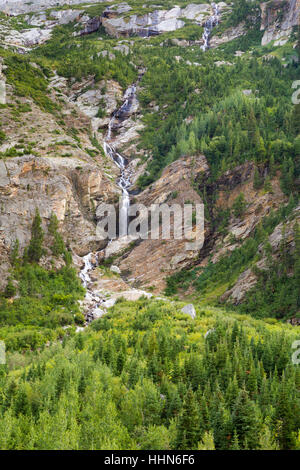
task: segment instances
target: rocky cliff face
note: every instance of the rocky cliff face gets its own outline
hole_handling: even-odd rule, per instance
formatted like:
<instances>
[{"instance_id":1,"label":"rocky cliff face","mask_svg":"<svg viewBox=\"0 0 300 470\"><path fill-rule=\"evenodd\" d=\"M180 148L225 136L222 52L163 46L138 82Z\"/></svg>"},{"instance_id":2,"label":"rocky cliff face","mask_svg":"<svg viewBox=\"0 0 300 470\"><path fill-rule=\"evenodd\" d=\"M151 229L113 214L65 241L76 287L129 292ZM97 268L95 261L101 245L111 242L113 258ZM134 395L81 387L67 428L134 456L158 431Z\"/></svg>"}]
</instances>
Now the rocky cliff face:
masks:
<instances>
[{"instance_id":1,"label":"rocky cliff face","mask_svg":"<svg viewBox=\"0 0 300 470\"><path fill-rule=\"evenodd\" d=\"M119 258L117 262L122 272L132 284L146 288L151 286L160 292L165 286L165 277L181 269L195 265L206 266L210 260L214 263L226 254L231 252L252 234L263 217L267 216L272 209L277 210L286 199L280 188L279 181L277 177L272 180L272 191L266 193L253 189L254 166L252 162L247 162L226 173L211 185L209 181L209 168L204 156L181 158L167 167L158 181L144 191L135 198L135 202L141 203L148 207L152 204L174 203L183 204L188 201L201 204L202 200L199 194L207 193L207 205L212 221L216 218L219 210L231 209L236 198L243 192L246 202L245 213L240 217L236 217L232 211L228 221L227 234L222 236L207 218L205 222L205 242L200 252L187 252L184 247L186 240L172 240L168 241L154 240L146 240L140 241ZM131 240L124 244L116 242L110 246L108 255L116 254L128 246ZM252 274L249 282L243 281L245 286L244 293L256 282ZM145 270L145 258L147 266Z\"/></svg>"},{"instance_id":2,"label":"rocky cliff face","mask_svg":"<svg viewBox=\"0 0 300 470\"><path fill-rule=\"evenodd\" d=\"M4 283L8 272L8 257L15 240L19 239L21 250L27 245L30 239L30 228L36 209L39 209L45 229L52 213L56 215L59 221L61 233L74 254L81 256L92 250L98 250L105 245L96 235L94 213L99 201L111 201L114 194L110 183L104 176L98 167L78 159L68 159L49 157L38 158L30 155L0 161L0 202L1 206L0 223L0 238L1 278Z\"/></svg>"},{"instance_id":3,"label":"rocky cliff face","mask_svg":"<svg viewBox=\"0 0 300 470\"><path fill-rule=\"evenodd\" d=\"M272 41L275 41L275 45L284 44L290 35L293 27L299 25L300 4L300 0L273 0L261 4L261 11L262 15L261 22L261 29L264 33L262 40L262 45L265 45Z\"/></svg>"},{"instance_id":4,"label":"rocky cliff face","mask_svg":"<svg viewBox=\"0 0 300 470\"><path fill-rule=\"evenodd\" d=\"M170 274L189 265L193 259L198 256L197 251L188 251L184 248L187 240L153 240L149 239L140 241L128 252L120 259L118 263L122 273L134 286L152 287L159 291L165 287L165 277ZM185 157L169 165L163 172L162 176L159 180L136 197L135 202L145 205L148 209L153 204L178 204L182 206L185 202L189 201L195 204L203 202L201 198L193 186L193 182L208 174L209 170L205 157L202 154L194 157Z\"/></svg>"},{"instance_id":5,"label":"rocky cliff face","mask_svg":"<svg viewBox=\"0 0 300 470\"><path fill-rule=\"evenodd\" d=\"M141 36L149 36L177 30L181 28L185 25L184 19L192 21L199 25L203 25L206 19L213 14L211 4L190 4L185 9L175 5L171 10L155 9L151 12L143 15L134 15L130 16L130 7L126 11L127 15L123 16L124 10L111 7L103 13L102 23L108 34L115 37L126 36L137 34ZM224 2L219 2L220 13L222 14L228 7Z\"/></svg>"},{"instance_id":6,"label":"rocky cliff face","mask_svg":"<svg viewBox=\"0 0 300 470\"><path fill-rule=\"evenodd\" d=\"M60 120L52 114L45 112L29 98L16 97L14 88L3 80L4 85L6 106L1 110L1 125L6 137L4 142L0 147L1 156L0 163L0 251L1 279L4 284L9 271L8 255L15 240L19 239L21 250L28 244L32 222L36 208L40 211L44 227L48 222L52 212L58 217L60 230L75 255L81 256L93 250L98 250L104 246L103 242L97 239L95 213L97 205L103 202L115 202L120 192L114 182L118 171L111 160L105 160L99 149L92 144L90 139L91 129L91 121L68 96L55 91L60 82L60 90L64 92L64 79L61 84L58 77L54 77L50 83L51 95L53 102L59 99L61 108Z\"/></svg>"},{"instance_id":7,"label":"rocky cliff face","mask_svg":"<svg viewBox=\"0 0 300 470\"><path fill-rule=\"evenodd\" d=\"M103 175L96 166L74 159L38 157L29 155L0 161L1 204L5 209L5 214L0 216L1 234L8 248L13 244L14 240L18 238L22 248L28 243L30 234L28 229L33 218L35 209L39 209L42 219L48 220L53 212L61 223L61 228L65 236L69 240L75 251L83 254L96 244L95 230L93 222L93 209L98 200L104 200L108 197L109 191L108 183L103 179Z\"/></svg>"},{"instance_id":8,"label":"rocky cliff face","mask_svg":"<svg viewBox=\"0 0 300 470\"><path fill-rule=\"evenodd\" d=\"M287 224L278 224L268 239L272 252L272 258L275 260L279 258L280 252L280 247L283 237L283 232L285 237L285 243L289 252L293 252L295 247L294 230L295 223L300 223L300 205L293 212L291 219ZM224 302L229 301L237 305L241 303L244 300L245 296L250 289L256 285L257 278L252 268L249 268L242 273L233 287L225 292L221 297L220 300ZM261 260L254 265L261 270L266 269L267 261L266 256L264 256L263 244L258 248L258 253L263 255Z\"/></svg>"}]
</instances>

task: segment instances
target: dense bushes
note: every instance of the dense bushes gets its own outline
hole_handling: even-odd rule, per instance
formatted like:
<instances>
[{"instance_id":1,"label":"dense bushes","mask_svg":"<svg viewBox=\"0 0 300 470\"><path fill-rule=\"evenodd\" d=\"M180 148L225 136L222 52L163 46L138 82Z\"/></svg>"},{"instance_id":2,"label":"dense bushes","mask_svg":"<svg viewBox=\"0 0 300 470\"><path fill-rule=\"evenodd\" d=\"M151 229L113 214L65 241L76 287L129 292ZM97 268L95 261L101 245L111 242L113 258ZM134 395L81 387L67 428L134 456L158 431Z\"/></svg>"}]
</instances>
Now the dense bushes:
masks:
<instances>
[{"instance_id":1,"label":"dense bushes","mask_svg":"<svg viewBox=\"0 0 300 470\"><path fill-rule=\"evenodd\" d=\"M296 160L297 155L295 138L298 134L294 107L291 101L292 90L291 85L298 75L298 67L293 65L283 68L281 59L274 54L270 60L264 60L265 51L259 45L259 38L253 51L258 52L251 57L233 58L234 52L242 47L239 39L223 46L224 51L214 50L204 53L196 49L172 47L156 48L136 48L135 52L140 55L147 67L147 72L142 81L143 88L139 97L144 107L146 128L142 132L141 146L148 148L153 157L147 168L147 172L139 179L139 184L143 187L156 179L163 167L182 156L202 152L207 156L214 176L248 159L264 162L268 162L273 154L278 165L284 158ZM225 58L231 62L231 66L217 66L214 62ZM250 31L243 39L247 51L250 47L245 41L253 33L257 40L257 32ZM159 106L159 111L155 112L148 107L152 101ZM250 96L246 96L241 90L250 90ZM233 50L226 51L231 45Z\"/></svg>"},{"instance_id":2,"label":"dense bushes","mask_svg":"<svg viewBox=\"0 0 300 470\"><path fill-rule=\"evenodd\" d=\"M49 96L47 76L50 73L49 70L43 67L34 67L30 62L29 58L16 54L5 51L1 51L1 55L5 57L5 64L7 68L5 71L8 83L13 84L16 95L31 97L37 105L47 112L54 112L58 110L57 104L53 102Z\"/></svg>"},{"instance_id":3,"label":"dense bushes","mask_svg":"<svg viewBox=\"0 0 300 470\"><path fill-rule=\"evenodd\" d=\"M55 28L52 38L45 44L38 48L32 53L33 57L43 61L51 66L55 66L57 73L70 79L80 80L89 76L94 76L96 81L104 79L115 79L121 86L125 88L134 82L137 77L137 73L129 58L114 49L113 53L116 59L112 60L107 57L100 54L103 48L101 44L97 33L90 35L77 38L72 37L73 25L66 25ZM110 50L110 44L106 45Z\"/></svg>"},{"instance_id":4,"label":"dense bushes","mask_svg":"<svg viewBox=\"0 0 300 470\"><path fill-rule=\"evenodd\" d=\"M0 373L0 448L5 449L205 449L291 449L300 448L297 433L299 426L299 368L291 363L291 343L298 335L291 327L268 324L237 315L238 323L229 313L225 316L216 310L202 310L194 321L180 313L180 304L145 299L135 302L118 301L110 314L97 321L86 331L33 355L26 357L26 368L17 365L18 359L8 353L8 362L15 366L12 375L2 366Z\"/></svg>"},{"instance_id":5,"label":"dense bushes","mask_svg":"<svg viewBox=\"0 0 300 470\"><path fill-rule=\"evenodd\" d=\"M71 265L72 258L63 241L58 229L58 222L56 216L52 214L46 235L47 250L45 244L45 234L41 224L41 218L37 210L32 225L31 241L25 249L22 257L19 253L19 241L15 243L11 251L12 270L6 287L0 299L0 327L24 325L34 327L55 328L84 322L84 318L81 312L78 301L84 297L85 291L81 284L76 271ZM33 338L29 342L33 348L44 338L45 342L49 335L46 330L34 331L34 338L30 329L28 335ZM52 260L53 269L46 269L38 264L44 254L48 256L50 263ZM17 332L15 343L10 338L10 344L17 344L21 348L27 337L23 340ZM59 269L55 269L55 258L59 258L60 266L64 264ZM0 330L0 338L6 330ZM35 336L40 339L35 340Z\"/></svg>"}]
</instances>

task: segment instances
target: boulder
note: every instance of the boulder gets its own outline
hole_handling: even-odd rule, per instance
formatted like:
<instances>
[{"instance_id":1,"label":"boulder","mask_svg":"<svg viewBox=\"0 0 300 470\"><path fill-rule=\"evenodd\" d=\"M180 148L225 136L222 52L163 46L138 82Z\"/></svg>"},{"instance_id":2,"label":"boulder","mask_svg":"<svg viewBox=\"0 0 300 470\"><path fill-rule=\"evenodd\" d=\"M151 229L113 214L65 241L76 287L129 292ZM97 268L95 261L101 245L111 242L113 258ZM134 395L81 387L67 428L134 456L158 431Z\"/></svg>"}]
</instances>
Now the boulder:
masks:
<instances>
[{"instance_id":1,"label":"boulder","mask_svg":"<svg viewBox=\"0 0 300 470\"><path fill-rule=\"evenodd\" d=\"M79 33L81 36L93 33L99 30L100 27L102 23L102 21L100 17L96 17L89 19L85 24L83 29Z\"/></svg>"},{"instance_id":2,"label":"boulder","mask_svg":"<svg viewBox=\"0 0 300 470\"><path fill-rule=\"evenodd\" d=\"M110 268L110 271L116 274L121 274L121 271L119 267L114 265L113 264Z\"/></svg>"},{"instance_id":3,"label":"boulder","mask_svg":"<svg viewBox=\"0 0 300 470\"><path fill-rule=\"evenodd\" d=\"M188 304L182 308L181 311L183 313L188 315L193 319L197 318L196 317L196 312L194 307L193 304Z\"/></svg>"}]
</instances>

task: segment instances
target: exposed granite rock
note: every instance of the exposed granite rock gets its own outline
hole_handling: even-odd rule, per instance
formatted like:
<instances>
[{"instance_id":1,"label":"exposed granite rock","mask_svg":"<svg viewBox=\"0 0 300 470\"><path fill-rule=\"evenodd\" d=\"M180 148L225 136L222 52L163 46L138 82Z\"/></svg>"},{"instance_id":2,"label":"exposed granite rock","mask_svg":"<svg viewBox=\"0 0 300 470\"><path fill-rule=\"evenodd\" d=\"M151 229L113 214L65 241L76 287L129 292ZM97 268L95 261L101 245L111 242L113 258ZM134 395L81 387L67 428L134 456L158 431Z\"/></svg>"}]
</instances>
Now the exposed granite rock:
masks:
<instances>
[{"instance_id":1,"label":"exposed granite rock","mask_svg":"<svg viewBox=\"0 0 300 470\"><path fill-rule=\"evenodd\" d=\"M76 10L68 9L70 10L51 11L46 14L46 12L41 12L37 14L31 15L26 15L24 19L29 25L49 28L58 25L64 25L79 19L81 14L80 10Z\"/></svg>"},{"instance_id":2,"label":"exposed granite rock","mask_svg":"<svg viewBox=\"0 0 300 470\"><path fill-rule=\"evenodd\" d=\"M64 92L68 95L68 99L77 106L78 106L82 113L92 120L93 131L95 131L108 125L110 118L110 116L118 106L118 102L122 99L123 94L121 86L113 80L104 81L103 80L96 84L93 77L91 77L78 83L77 81L70 89L65 82ZM103 111L103 107L105 112L105 116L100 118L96 117L99 110ZM89 89L85 91L88 87Z\"/></svg>"},{"instance_id":3,"label":"exposed granite rock","mask_svg":"<svg viewBox=\"0 0 300 470\"><path fill-rule=\"evenodd\" d=\"M244 23L242 23L234 27L230 28L222 33L220 36L216 34L211 37L210 42L210 47L213 48L217 47L232 40L242 36L246 34L247 30L247 29Z\"/></svg>"},{"instance_id":4,"label":"exposed granite rock","mask_svg":"<svg viewBox=\"0 0 300 470\"><path fill-rule=\"evenodd\" d=\"M100 17L93 17L95 18L88 19L84 25L84 27L81 31L80 29L79 35L83 36L84 35L90 34L95 32L98 31L102 23L102 21Z\"/></svg>"},{"instance_id":5,"label":"exposed granite rock","mask_svg":"<svg viewBox=\"0 0 300 470\"><path fill-rule=\"evenodd\" d=\"M121 274L120 268L117 266L113 265L110 267L110 271L116 274Z\"/></svg>"},{"instance_id":6,"label":"exposed granite rock","mask_svg":"<svg viewBox=\"0 0 300 470\"><path fill-rule=\"evenodd\" d=\"M293 252L295 246L294 233L294 227L296 222L300 223L300 205L293 212L289 222L285 224L281 223L277 225L268 240L272 249L272 257L275 259L279 257L280 252L280 248L284 234L286 244L289 251ZM233 287L225 292L221 297L220 300L224 302L228 300L236 305L241 303L244 299L248 291L254 287L258 279L251 268L249 268L242 273ZM256 267L261 270L267 269L267 261L264 255L263 246L261 245L258 250L263 256L261 260L256 263Z\"/></svg>"},{"instance_id":7,"label":"exposed granite rock","mask_svg":"<svg viewBox=\"0 0 300 470\"><path fill-rule=\"evenodd\" d=\"M120 18L103 18L102 23L107 33L112 36L117 37L123 36L127 37L134 34L138 34L142 36L155 35L163 32L174 31L184 26L184 22L178 19L178 9L176 8L169 11L159 10L152 13L149 13L142 16L133 15L128 18L118 17Z\"/></svg>"},{"instance_id":8,"label":"exposed granite rock","mask_svg":"<svg viewBox=\"0 0 300 470\"><path fill-rule=\"evenodd\" d=\"M300 6L300 0L272 0L268 2L260 4L262 14L261 29L264 33L262 40L262 45L265 45L274 40L283 44L287 41L292 31L293 26L297 26L299 22Z\"/></svg>"},{"instance_id":9,"label":"exposed granite rock","mask_svg":"<svg viewBox=\"0 0 300 470\"><path fill-rule=\"evenodd\" d=\"M101 24L101 18L97 17L91 18L79 10L73 10L50 11L47 12L43 11L34 15L28 15L24 18L28 25L33 26L32 28L19 31L15 30L12 30L5 25L1 24L0 31L4 36L4 44L16 47L22 47L26 50L34 46L42 44L51 38L53 30L53 28L59 25L65 25L78 20L77 26L80 30L73 32L74 36L89 34L98 30Z\"/></svg>"},{"instance_id":10,"label":"exposed granite rock","mask_svg":"<svg viewBox=\"0 0 300 470\"><path fill-rule=\"evenodd\" d=\"M251 268L246 270L239 277L234 287L227 291L220 297L220 301L223 302L227 301L228 299L235 304L240 304L246 294L251 288L255 286L257 279Z\"/></svg>"},{"instance_id":11,"label":"exposed granite rock","mask_svg":"<svg viewBox=\"0 0 300 470\"><path fill-rule=\"evenodd\" d=\"M135 285L147 287L151 286L161 291L165 285L165 277L173 272L183 268L191 264L199 255L198 251L187 251L185 248L186 240L149 240L140 240L127 254L123 255L118 264L123 274L128 272L127 279ZM208 174L208 166L205 157L202 155L192 157L184 157L176 161L165 168L160 178L148 188L135 198L137 202L149 207L153 204L159 204L166 203L170 205L175 203L182 205L188 200L195 203L202 203L200 196L193 187L194 182L200 177Z\"/></svg>"},{"instance_id":12,"label":"exposed granite rock","mask_svg":"<svg viewBox=\"0 0 300 470\"><path fill-rule=\"evenodd\" d=\"M5 247L9 250L16 239L19 239L21 248L27 244L30 238L30 229L35 210L39 209L44 225L49 219L52 212L56 214L61 226L62 233L69 242L71 248L78 254L83 254L102 245L97 239L93 217L94 206L99 199L110 199L110 186L97 167L79 160L55 158L39 158L32 156L25 156L8 159L0 165L0 200L5 212L0 215L0 237Z\"/></svg>"},{"instance_id":13,"label":"exposed granite rock","mask_svg":"<svg viewBox=\"0 0 300 470\"><path fill-rule=\"evenodd\" d=\"M196 317L196 312L194 307L193 304L189 304L185 306L181 309L181 312L188 315L193 319L197 318Z\"/></svg>"},{"instance_id":14,"label":"exposed granite rock","mask_svg":"<svg viewBox=\"0 0 300 470\"><path fill-rule=\"evenodd\" d=\"M253 188L254 165L251 161L237 167L233 170L228 171L212 185L207 185L207 190L208 194L218 193L218 198L216 202L215 209L230 209L234 202L241 192L245 195L246 207L245 212L241 218L237 218L232 214L229 221L228 230L228 235L223 238L217 235L215 242L215 247L211 249L212 258L211 259L213 263L219 260L219 258L228 252L233 251L237 246L236 242L246 239L253 231L262 218L268 215L271 209L276 210L286 199L281 190L278 178L272 179L272 192L265 193L262 191L258 191Z\"/></svg>"},{"instance_id":15,"label":"exposed granite rock","mask_svg":"<svg viewBox=\"0 0 300 470\"><path fill-rule=\"evenodd\" d=\"M20 46L25 48L29 48L34 46L45 42L51 38L52 29L30 28L32 29L25 30L21 32L13 30L8 31L5 38L4 44L12 46Z\"/></svg>"}]
</instances>

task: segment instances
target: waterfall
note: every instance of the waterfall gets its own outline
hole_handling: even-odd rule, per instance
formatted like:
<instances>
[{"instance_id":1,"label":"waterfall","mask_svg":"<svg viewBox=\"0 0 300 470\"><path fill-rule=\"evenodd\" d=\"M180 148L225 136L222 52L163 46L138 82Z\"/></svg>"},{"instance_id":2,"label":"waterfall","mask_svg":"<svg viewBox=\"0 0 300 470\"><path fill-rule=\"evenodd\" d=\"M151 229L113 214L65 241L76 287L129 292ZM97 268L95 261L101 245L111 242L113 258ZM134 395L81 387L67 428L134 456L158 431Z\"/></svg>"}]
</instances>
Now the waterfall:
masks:
<instances>
[{"instance_id":1,"label":"waterfall","mask_svg":"<svg viewBox=\"0 0 300 470\"><path fill-rule=\"evenodd\" d=\"M205 51L209 48L209 44L211 33L213 28L219 24L219 17L220 13L219 6L214 3L210 4L212 5L213 15L209 17L206 21L204 25L204 32L202 38L204 42L203 46L201 46L201 50Z\"/></svg>"},{"instance_id":2,"label":"waterfall","mask_svg":"<svg viewBox=\"0 0 300 470\"><path fill-rule=\"evenodd\" d=\"M109 122L107 133L103 145L105 154L112 159L120 171L120 175L116 183L122 191L122 196L119 215L119 237L127 236L128 228L128 216L130 204L130 196L128 190L131 185L130 176L127 166L127 160L117 151L112 142L113 138L112 134L115 122L124 120L130 113L136 94L137 85L133 84L127 89L123 97L123 103L119 109L114 112ZM86 324L101 316L106 312L106 308L111 307L116 300L105 300L94 293L90 286L92 282L90 274L95 268L97 263L93 261L94 253L90 253L83 257L83 266L79 275L83 285L87 290L84 303L88 305L88 310L86 314ZM144 74L140 73L138 82ZM83 327L78 327L79 332Z\"/></svg>"},{"instance_id":3,"label":"waterfall","mask_svg":"<svg viewBox=\"0 0 300 470\"><path fill-rule=\"evenodd\" d=\"M126 91L123 98L123 103L119 109L113 114L110 120L107 133L104 144L104 153L111 158L120 170L121 174L117 182L117 184L122 191L122 198L120 206L119 219L119 236L122 237L127 235L128 229L128 215L130 204L130 197L128 191L129 187L131 186L130 175L127 169L126 159L115 149L111 142L112 140L112 131L114 123L116 119L121 119L129 113L136 94L136 85L134 84L129 87Z\"/></svg>"},{"instance_id":4,"label":"waterfall","mask_svg":"<svg viewBox=\"0 0 300 470\"><path fill-rule=\"evenodd\" d=\"M81 271L79 277L80 275L80 278L84 287L88 287L87 286L91 281L89 274L90 271L92 270L93 266L91 259L92 257L92 253L89 253L89 254L83 257L84 266Z\"/></svg>"}]
</instances>

